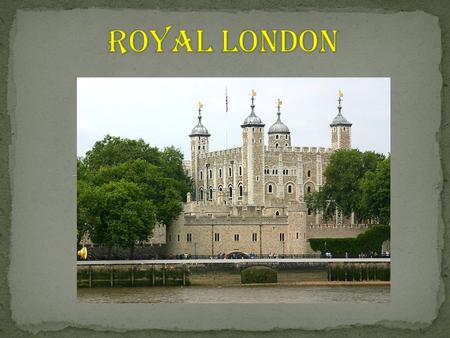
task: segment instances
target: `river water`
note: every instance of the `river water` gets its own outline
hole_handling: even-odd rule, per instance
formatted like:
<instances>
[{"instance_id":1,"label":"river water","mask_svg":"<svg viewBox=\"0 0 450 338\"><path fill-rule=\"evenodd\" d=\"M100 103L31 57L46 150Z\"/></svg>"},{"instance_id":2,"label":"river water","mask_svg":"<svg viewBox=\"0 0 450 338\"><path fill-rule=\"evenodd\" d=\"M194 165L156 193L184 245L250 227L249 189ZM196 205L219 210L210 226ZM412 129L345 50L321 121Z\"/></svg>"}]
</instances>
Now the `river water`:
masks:
<instances>
[{"instance_id":1,"label":"river water","mask_svg":"<svg viewBox=\"0 0 450 338\"><path fill-rule=\"evenodd\" d=\"M264 286L204 286L170 287L101 288L78 288L78 301L89 303L337 303L342 302L349 303L378 303L389 302L390 286L288 286L279 285L271 286Z\"/></svg>"}]
</instances>

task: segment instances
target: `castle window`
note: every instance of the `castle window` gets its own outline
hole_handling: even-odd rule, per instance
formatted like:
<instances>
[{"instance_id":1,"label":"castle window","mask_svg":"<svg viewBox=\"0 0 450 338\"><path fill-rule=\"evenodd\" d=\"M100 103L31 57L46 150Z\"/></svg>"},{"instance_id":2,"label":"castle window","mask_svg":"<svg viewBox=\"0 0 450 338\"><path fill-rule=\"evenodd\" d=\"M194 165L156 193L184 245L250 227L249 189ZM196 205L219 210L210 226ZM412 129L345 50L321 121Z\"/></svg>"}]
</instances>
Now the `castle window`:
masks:
<instances>
[{"instance_id":1,"label":"castle window","mask_svg":"<svg viewBox=\"0 0 450 338\"><path fill-rule=\"evenodd\" d=\"M279 135L276 135L276 139L279 139Z\"/></svg>"},{"instance_id":2,"label":"castle window","mask_svg":"<svg viewBox=\"0 0 450 338\"><path fill-rule=\"evenodd\" d=\"M273 192L273 188L272 184L269 184L268 187L268 192L271 193Z\"/></svg>"},{"instance_id":3,"label":"castle window","mask_svg":"<svg viewBox=\"0 0 450 338\"><path fill-rule=\"evenodd\" d=\"M345 131L346 129L344 126L343 130Z\"/></svg>"},{"instance_id":4,"label":"castle window","mask_svg":"<svg viewBox=\"0 0 450 338\"><path fill-rule=\"evenodd\" d=\"M278 170L276 168L275 173L277 176L278 174Z\"/></svg>"},{"instance_id":5,"label":"castle window","mask_svg":"<svg viewBox=\"0 0 450 338\"><path fill-rule=\"evenodd\" d=\"M220 240L220 236L219 233L215 233L214 236L214 241L218 242Z\"/></svg>"},{"instance_id":6,"label":"castle window","mask_svg":"<svg viewBox=\"0 0 450 338\"><path fill-rule=\"evenodd\" d=\"M234 241L239 241L239 234L234 234Z\"/></svg>"},{"instance_id":7,"label":"castle window","mask_svg":"<svg viewBox=\"0 0 450 338\"><path fill-rule=\"evenodd\" d=\"M178 243L180 240L180 235L178 233L177 238Z\"/></svg>"},{"instance_id":8,"label":"castle window","mask_svg":"<svg viewBox=\"0 0 450 338\"><path fill-rule=\"evenodd\" d=\"M281 215L279 214L281 213L277 210L275 214L277 216Z\"/></svg>"},{"instance_id":9,"label":"castle window","mask_svg":"<svg viewBox=\"0 0 450 338\"><path fill-rule=\"evenodd\" d=\"M262 131L260 127L259 129L260 133Z\"/></svg>"},{"instance_id":10,"label":"castle window","mask_svg":"<svg viewBox=\"0 0 450 338\"><path fill-rule=\"evenodd\" d=\"M223 189L223 187L221 186L219 186L218 189L221 193Z\"/></svg>"},{"instance_id":11,"label":"castle window","mask_svg":"<svg viewBox=\"0 0 450 338\"><path fill-rule=\"evenodd\" d=\"M311 170L308 170L307 175L307 177L311 177Z\"/></svg>"},{"instance_id":12,"label":"castle window","mask_svg":"<svg viewBox=\"0 0 450 338\"><path fill-rule=\"evenodd\" d=\"M286 141L288 139L288 135L285 135Z\"/></svg>"},{"instance_id":13,"label":"castle window","mask_svg":"<svg viewBox=\"0 0 450 338\"><path fill-rule=\"evenodd\" d=\"M213 198L213 190L211 187L209 190L209 200L212 200Z\"/></svg>"},{"instance_id":14,"label":"castle window","mask_svg":"<svg viewBox=\"0 0 450 338\"><path fill-rule=\"evenodd\" d=\"M292 193L292 189L293 191L292 186L290 183L287 187L287 189L288 193Z\"/></svg>"},{"instance_id":15,"label":"castle window","mask_svg":"<svg viewBox=\"0 0 450 338\"><path fill-rule=\"evenodd\" d=\"M289 173L289 170L287 168L286 170L286 175L290 174Z\"/></svg>"},{"instance_id":16,"label":"castle window","mask_svg":"<svg viewBox=\"0 0 450 338\"><path fill-rule=\"evenodd\" d=\"M212 170L209 170L209 178L212 179L213 175Z\"/></svg>"},{"instance_id":17,"label":"castle window","mask_svg":"<svg viewBox=\"0 0 450 338\"><path fill-rule=\"evenodd\" d=\"M262 139L260 137L259 142L260 143L262 143Z\"/></svg>"},{"instance_id":18,"label":"castle window","mask_svg":"<svg viewBox=\"0 0 450 338\"><path fill-rule=\"evenodd\" d=\"M285 146L287 147L288 145L286 142Z\"/></svg>"},{"instance_id":19,"label":"castle window","mask_svg":"<svg viewBox=\"0 0 450 338\"><path fill-rule=\"evenodd\" d=\"M203 150L205 150L205 146L203 144Z\"/></svg>"},{"instance_id":20,"label":"castle window","mask_svg":"<svg viewBox=\"0 0 450 338\"><path fill-rule=\"evenodd\" d=\"M243 187L241 184L239 187L239 196L242 197L243 195Z\"/></svg>"},{"instance_id":21,"label":"castle window","mask_svg":"<svg viewBox=\"0 0 450 338\"><path fill-rule=\"evenodd\" d=\"M308 215L311 215L312 213L311 209L309 207L308 209Z\"/></svg>"},{"instance_id":22,"label":"castle window","mask_svg":"<svg viewBox=\"0 0 450 338\"><path fill-rule=\"evenodd\" d=\"M203 173L204 172L200 171L200 180L204 179L203 178Z\"/></svg>"},{"instance_id":23,"label":"castle window","mask_svg":"<svg viewBox=\"0 0 450 338\"><path fill-rule=\"evenodd\" d=\"M297 231L296 235L296 239L299 239L299 233Z\"/></svg>"},{"instance_id":24,"label":"castle window","mask_svg":"<svg viewBox=\"0 0 450 338\"><path fill-rule=\"evenodd\" d=\"M233 168L229 167L229 175L231 178L232 174L232 169Z\"/></svg>"},{"instance_id":25,"label":"castle window","mask_svg":"<svg viewBox=\"0 0 450 338\"><path fill-rule=\"evenodd\" d=\"M242 176L242 166L239 166L239 175Z\"/></svg>"},{"instance_id":26,"label":"castle window","mask_svg":"<svg viewBox=\"0 0 450 338\"><path fill-rule=\"evenodd\" d=\"M200 189L200 199L202 202L203 198L203 189Z\"/></svg>"},{"instance_id":27,"label":"castle window","mask_svg":"<svg viewBox=\"0 0 450 338\"><path fill-rule=\"evenodd\" d=\"M252 233L252 241L255 242L257 241L257 233Z\"/></svg>"},{"instance_id":28,"label":"castle window","mask_svg":"<svg viewBox=\"0 0 450 338\"><path fill-rule=\"evenodd\" d=\"M200 144L198 147L198 150L202 149L201 148Z\"/></svg>"},{"instance_id":29,"label":"castle window","mask_svg":"<svg viewBox=\"0 0 450 338\"><path fill-rule=\"evenodd\" d=\"M253 133L255 130L255 128L252 128Z\"/></svg>"},{"instance_id":30,"label":"castle window","mask_svg":"<svg viewBox=\"0 0 450 338\"><path fill-rule=\"evenodd\" d=\"M310 193L311 192L311 188L309 185L307 188L307 192Z\"/></svg>"},{"instance_id":31,"label":"castle window","mask_svg":"<svg viewBox=\"0 0 450 338\"><path fill-rule=\"evenodd\" d=\"M280 241L283 241L284 243L285 238L285 234L284 233L280 233Z\"/></svg>"},{"instance_id":32,"label":"castle window","mask_svg":"<svg viewBox=\"0 0 450 338\"><path fill-rule=\"evenodd\" d=\"M279 144L277 142L275 146L277 149L279 146Z\"/></svg>"},{"instance_id":33,"label":"castle window","mask_svg":"<svg viewBox=\"0 0 450 338\"><path fill-rule=\"evenodd\" d=\"M192 233L187 233L187 242L192 242Z\"/></svg>"},{"instance_id":34,"label":"castle window","mask_svg":"<svg viewBox=\"0 0 450 338\"><path fill-rule=\"evenodd\" d=\"M233 193L233 189L230 185L229 190L229 197L232 198Z\"/></svg>"}]
</instances>

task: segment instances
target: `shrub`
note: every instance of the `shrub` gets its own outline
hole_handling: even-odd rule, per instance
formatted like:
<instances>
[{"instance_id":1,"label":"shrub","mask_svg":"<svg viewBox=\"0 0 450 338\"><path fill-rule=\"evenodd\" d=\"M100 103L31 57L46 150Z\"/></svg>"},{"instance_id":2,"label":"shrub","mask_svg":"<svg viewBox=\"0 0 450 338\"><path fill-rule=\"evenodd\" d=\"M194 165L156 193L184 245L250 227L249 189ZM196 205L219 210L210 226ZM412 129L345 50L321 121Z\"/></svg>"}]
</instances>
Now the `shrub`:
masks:
<instances>
[{"instance_id":1,"label":"shrub","mask_svg":"<svg viewBox=\"0 0 450 338\"><path fill-rule=\"evenodd\" d=\"M241 271L241 284L258 283L277 283L277 271L271 268L264 266L256 266L250 267L245 269Z\"/></svg>"}]
</instances>

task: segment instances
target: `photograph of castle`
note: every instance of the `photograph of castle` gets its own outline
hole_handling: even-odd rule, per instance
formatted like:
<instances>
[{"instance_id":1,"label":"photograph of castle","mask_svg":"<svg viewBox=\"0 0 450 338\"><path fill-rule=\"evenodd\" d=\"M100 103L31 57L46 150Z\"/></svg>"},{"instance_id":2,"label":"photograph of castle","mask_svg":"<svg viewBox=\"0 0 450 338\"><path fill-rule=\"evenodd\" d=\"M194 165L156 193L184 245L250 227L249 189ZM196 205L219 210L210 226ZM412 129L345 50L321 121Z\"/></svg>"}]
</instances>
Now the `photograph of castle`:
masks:
<instances>
[{"instance_id":1,"label":"photograph of castle","mask_svg":"<svg viewBox=\"0 0 450 338\"><path fill-rule=\"evenodd\" d=\"M249 277L252 282L274 281L268 275L273 274L277 285L298 285L302 283L328 283L335 281L376 286L376 295L385 300L388 295L390 251L390 83L387 78L79 78L78 83L78 190L77 247L79 260L78 285L91 286L96 283L91 267L102 264L111 268L96 273L104 284L111 287L125 281L133 287L139 278L144 285L167 286L167 266L183 269L172 273L175 285L236 285L244 282L243 269L263 269L261 277ZM123 276L115 266L129 266L131 270ZM230 297L223 302L235 302L243 296ZM138 271L147 264L152 273L150 278L147 270ZM226 264L238 262L233 269L225 269Z\"/></svg>"}]
</instances>

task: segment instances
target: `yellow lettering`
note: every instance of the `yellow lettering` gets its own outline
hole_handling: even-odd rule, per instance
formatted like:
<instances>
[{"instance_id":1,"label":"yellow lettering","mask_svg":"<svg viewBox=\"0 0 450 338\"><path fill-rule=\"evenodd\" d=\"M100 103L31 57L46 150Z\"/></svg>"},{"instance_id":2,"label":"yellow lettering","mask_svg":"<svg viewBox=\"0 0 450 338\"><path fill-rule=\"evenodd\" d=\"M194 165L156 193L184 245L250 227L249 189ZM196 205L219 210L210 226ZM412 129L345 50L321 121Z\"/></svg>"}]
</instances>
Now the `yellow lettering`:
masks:
<instances>
[{"instance_id":1,"label":"yellow lettering","mask_svg":"<svg viewBox=\"0 0 450 338\"><path fill-rule=\"evenodd\" d=\"M114 45L118 44L121 54L124 54L128 52L126 48L123 45L122 41L125 39L126 35L125 31L121 30L111 30L110 33L110 38L109 42L110 46L109 52L111 53L115 53L116 51L116 46ZM116 39L116 33L120 33L120 38Z\"/></svg>"},{"instance_id":2,"label":"yellow lettering","mask_svg":"<svg viewBox=\"0 0 450 338\"><path fill-rule=\"evenodd\" d=\"M225 53L234 53L238 52L238 51L237 47L234 47L230 50L228 47L228 34L229 30L223 30L223 47L222 52Z\"/></svg>"},{"instance_id":3,"label":"yellow lettering","mask_svg":"<svg viewBox=\"0 0 450 338\"><path fill-rule=\"evenodd\" d=\"M313 52L316 49L318 41L317 36L315 32L311 30L306 30L302 32L299 37L299 45L302 50L308 53L309 53ZM304 44L305 36L308 32L311 36L312 41L312 45L311 48L307 49Z\"/></svg>"},{"instance_id":4,"label":"yellow lettering","mask_svg":"<svg viewBox=\"0 0 450 338\"><path fill-rule=\"evenodd\" d=\"M246 31L242 31L239 37L239 43L240 47L244 52L249 53L254 51L257 47L257 42L258 42L256 33L254 31L250 30L244 30ZM249 34L251 35L253 40L252 45L250 49L246 48L245 43L245 36L247 33L251 33Z\"/></svg>"},{"instance_id":5,"label":"yellow lettering","mask_svg":"<svg viewBox=\"0 0 450 338\"><path fill-rule=\"evenodd\" d=\"M320 52L323 53L325 52L324 40L326 40L327 43L330 48L331 52L334 53L336 52L336 38L337 30L332 30L333 34L333 42L328 35L329 31L327 30L321 30L321 47Z\"/></svg>"},{"instance_id":6,"label":"yellow lettering","mask_svg":"<svg viewBox=\"0 0 450 338\"><path fill-rule=\"evenodd\" d=\"M270 38L267 32L267 30L262 30L261 33L262 34L261 49L260 51L264 53L266 52L265 45L266 42L268 44L271 51L274 52L276 51L276 40L277 30L272 30L272 41Z\"/></svg>"},{"instance_id":7,"label":"yellow lettering","mask_svg":"<svg viewBox=\"0 0 450 338\"><path fill-rule=\"evenodd\" d=\"M297 36L296 35L293 31L287 30L281 30L281 52L292 52L296 47ZM288 33L291 35L292 43L291 47L288 50L286 47L286 34Z\"/></svg>"},{"instance_id":8,"label":"yellow lettering","mask_svg":"<svg viewBox=\"0 0 450 338\"><path fill-rule=\"evenodd\" d=\"M131 32L129 39L129 41L131 49L135 52L140 53L147 49L148 45L148 38L147 33L141 30L135 30ZM142 44L141 48L137 48L135 42L135 36L136 34L140 34L142 37Z\"/></svg>"},{"instance_id":9,"label":"yellow lettering","mask_svg":"<svg viewBox=\"0 0 450 338\"><path fill-rule=\"evenodd\" d=\"M175 40L175 45L172 50L173 52L178 53L178 46L185 47L187 52L193 52L192 47L191 49L190 43L191 39L187 36L186 31L187 30L180 30L179 33L178 37Z\"/></svg>"},{"instance_id":10,"label":"yellow lettering","mask_svg":"<svg viewBox=\"0 0 450 338\"><path fill-rule=\"evenodd\" d=\"M163 48L162 45L163 41L166 37L169 31L171 30L172 26L171 27L170 25L165 27L165 32L162 37L159 37L156 30L150 30L150 32L155 40L157 44L157 47L156 52L160 53L163 52Z\"/></svg>"},{"instance_id":11,"label":"yellow lettering","mask_svg":"<svg viewBox=\"0 0 450 338\"><path fill-rule=\"evenodd\" d=\"M203 48L203 30L198 30L197 32L198 46L197 51L200 53L204 52L209 53L213 52L213 48L210 46L206 49Z\"/></svg>"}]
</instances>

